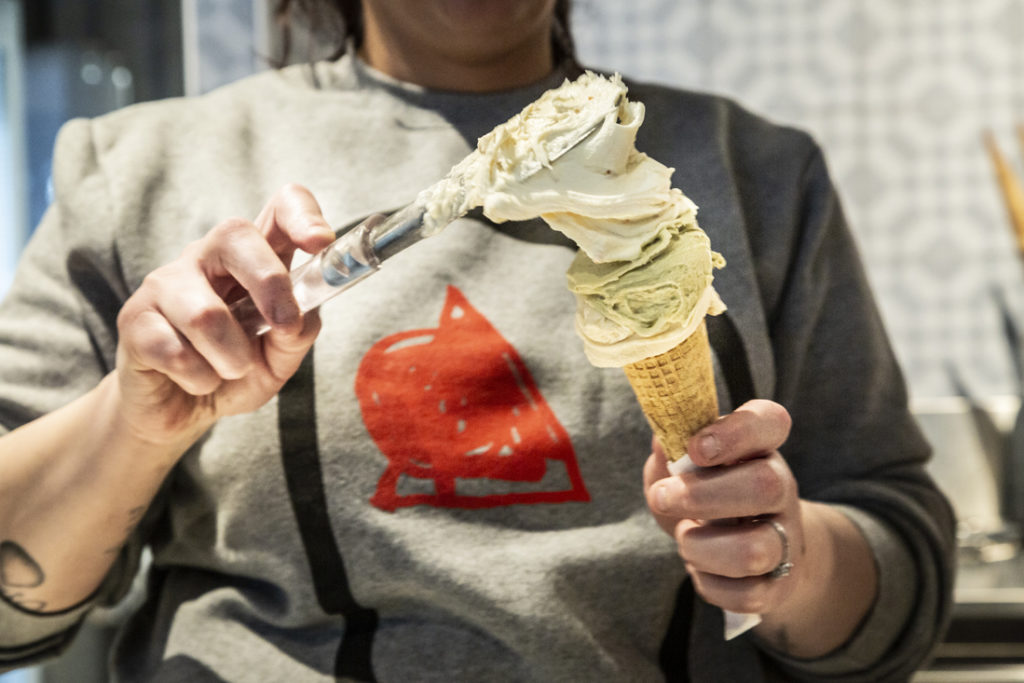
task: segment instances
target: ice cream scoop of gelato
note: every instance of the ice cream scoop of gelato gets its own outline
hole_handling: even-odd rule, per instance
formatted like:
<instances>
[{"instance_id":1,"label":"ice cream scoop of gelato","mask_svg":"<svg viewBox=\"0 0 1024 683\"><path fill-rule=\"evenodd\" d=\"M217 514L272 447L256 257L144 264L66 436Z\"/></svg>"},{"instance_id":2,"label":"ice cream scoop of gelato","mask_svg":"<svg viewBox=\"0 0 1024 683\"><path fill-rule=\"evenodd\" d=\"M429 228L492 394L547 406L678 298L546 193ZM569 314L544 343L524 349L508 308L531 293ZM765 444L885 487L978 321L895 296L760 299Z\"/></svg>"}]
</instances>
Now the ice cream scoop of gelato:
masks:
<instances>
[{"instance_id":1,"label":"ice cream scoop of gelato","mask_svg":"<svg viewBox=\"0 0 1024 683\"><path fill-rule=\"evenodd\" d=\"M429 199L437 209L482 207L485 215L496 222L539 218L577 243L581 250L568 270L568 282L578 301L576 324L590 362L601 367L624 366L670 350L692 334L706 314L719 314L725 308L712 285L713 269L725 266L722 257L711 250L709 239L696 223L697 206L670 182L673 171L635 148L636 135L644 119L644 104L627 100L627 88L617 75L609 78L589 72L544 94L522 112L480 139L476 150L448 176L459 180ZM565 149L565 141L596 125L597 130L552 162L551 157Z\"/></svg>"}]
</instances>

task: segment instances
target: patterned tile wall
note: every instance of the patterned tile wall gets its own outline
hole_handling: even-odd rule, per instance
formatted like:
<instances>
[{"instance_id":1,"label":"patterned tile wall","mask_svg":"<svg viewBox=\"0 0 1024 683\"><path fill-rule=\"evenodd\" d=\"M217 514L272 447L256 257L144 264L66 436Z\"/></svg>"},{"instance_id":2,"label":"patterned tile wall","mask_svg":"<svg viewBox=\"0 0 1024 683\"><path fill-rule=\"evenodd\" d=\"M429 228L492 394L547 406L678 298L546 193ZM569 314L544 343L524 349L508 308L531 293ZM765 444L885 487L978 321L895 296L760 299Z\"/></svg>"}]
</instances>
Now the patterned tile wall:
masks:
<instances>
[{"instance_id":1,"label":"patterned tile wall","mask_svg":"<svg viewBox=\"0 0 1024 683\"><path fill-rule=\"evenodd\" d=\"M1024 1L1012 0L642 0L625 4L615 0L577 0L573 20L582 60L640 78L725 93L772 118L810 130L823 145L859 243L887 325L916 397L955 392L954 374L977 396L1018 392L1018 385L1000 311L1007 308L1016 324L1024 326L1024 279L1009 223L981 137L990 128L1020 174L1024 156L1024 143L1015 140L1015 125L1024 123Z\"/></svg>"}]
</instances>

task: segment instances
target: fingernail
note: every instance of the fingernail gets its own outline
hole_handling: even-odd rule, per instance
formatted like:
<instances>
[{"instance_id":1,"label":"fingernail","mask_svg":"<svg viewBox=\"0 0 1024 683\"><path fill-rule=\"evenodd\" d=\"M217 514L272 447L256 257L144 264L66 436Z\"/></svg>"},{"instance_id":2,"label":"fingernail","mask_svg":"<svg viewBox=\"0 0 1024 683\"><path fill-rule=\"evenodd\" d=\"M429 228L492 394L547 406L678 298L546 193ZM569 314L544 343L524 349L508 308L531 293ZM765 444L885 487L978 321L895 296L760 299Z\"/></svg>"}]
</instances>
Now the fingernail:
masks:
<instances>
[{"instance_id":1,"label":"fingernail","mask_svg":"<svg viewBox=\"0 0 1024 683\"><path fill-rule=\"evenodd\" d=\"M699 443L699 450L704 459L710 462L716 460L720 454L720 445L717 437L713 434L709 434L700 438Z\"/></svg>"},{"instance_id":2,"label":"fingernail","mask_svg":"<svg viewBox=\"0 0 1024 683\"><path fill-rule=\"evenodd\" d=\"M316 219L311 221L307 230L307 234L312 237L320 237L329 233L333 235L334 231L326 221L322 219Z\"/></svg>"},{"instance_id":3,"label":"fingernail","mask_svg":"<svg viewBox=\"0 0 1024 683\"><path fill-rule=\"evenodd\" d=\"M289 325L298 319L298 311L296 307L289 304L279 304L272 309L272 320L274 324L281 325Z\"/></svg>"}]
</instances>

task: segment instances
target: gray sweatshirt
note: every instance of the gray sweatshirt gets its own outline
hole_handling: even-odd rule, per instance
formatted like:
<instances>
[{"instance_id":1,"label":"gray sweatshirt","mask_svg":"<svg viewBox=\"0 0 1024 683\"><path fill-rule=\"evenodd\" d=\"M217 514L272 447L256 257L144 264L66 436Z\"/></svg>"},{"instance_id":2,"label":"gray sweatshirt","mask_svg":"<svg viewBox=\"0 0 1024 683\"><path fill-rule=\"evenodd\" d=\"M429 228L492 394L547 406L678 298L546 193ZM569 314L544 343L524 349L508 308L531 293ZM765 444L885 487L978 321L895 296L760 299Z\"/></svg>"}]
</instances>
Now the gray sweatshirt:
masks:
<instances>
[{"instance_id":1,"label":"gray sweatshirt","mask_svg":"<svg viewBox=\"0 0 1024 683\"><path fill-rule=\"evenodd\" d=\"M274 400L251 414L223 419L179 462L103 586L82 605L59 614L36 614L0 600L0 668L20 666L58 653L91 607L123 597L146 545L153 551L145 601L126 626L113 655L117 679L173 681L591 681L904 680L927 656L949 617L954 542L950 509L924 472L928 451L907 409L905 390L819 150L805 134L766 122L725 99L631 82L630 95L648 108L637 146L676 170L672 181L700 206L699 221L729 265L716 274L716 287L730 310L711 327L722 412L751 397L772 398L788 408L795 426L783 450L806 498L840 505L868 537L882 575L876 606L848 644L815 661L788 660L748 635L723 642L721 612L694 596L672 540L658 529L644 504L640 470L650 450L650 432L622 372L591 367L573 330L574 301L564 282L574 246L538 222L498 225L470 216L386 263L380 273L322 307L323 331L302 368ZM202 97L144 104L64 127L54 154L55 199L28 247L0 314L0 430L11 429L86 392L114 367L117 310L145 276L226 217L254 217L268 196L288 181L308 186L336 226L405 204L471 150L477 138L563 79L562 72L521 91L482 95L433 92L390 80L347 56L339 61L260 74Z\"/></svg>"}]
</instances>

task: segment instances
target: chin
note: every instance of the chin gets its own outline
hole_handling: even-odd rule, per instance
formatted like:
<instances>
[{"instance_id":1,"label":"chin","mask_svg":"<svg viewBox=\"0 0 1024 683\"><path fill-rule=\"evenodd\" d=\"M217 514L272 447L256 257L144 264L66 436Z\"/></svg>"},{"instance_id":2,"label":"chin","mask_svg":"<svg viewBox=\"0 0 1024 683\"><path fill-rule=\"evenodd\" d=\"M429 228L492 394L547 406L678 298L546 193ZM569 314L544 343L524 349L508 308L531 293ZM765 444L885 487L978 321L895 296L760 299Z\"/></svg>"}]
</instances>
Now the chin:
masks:
<instances>
[{"instance_id":1,"label":"chin","mask_svg":"<svg viewBox=\"0 0 1024 683\"><path fill-rule=\"evenodd\" d=\"M493 36L503 33L525 33L536 29L538 25L547 26L553 13L554 0L424 0L436 3L442 8L451 24L463 30L474 31Z\"/></svg>"}]
</instances>

